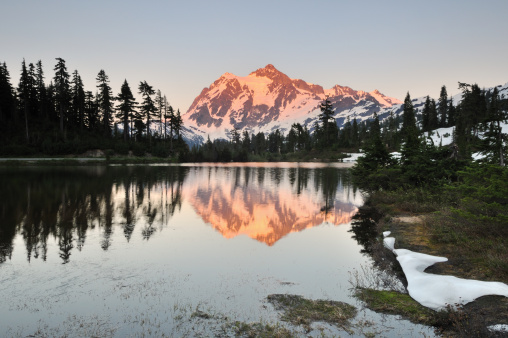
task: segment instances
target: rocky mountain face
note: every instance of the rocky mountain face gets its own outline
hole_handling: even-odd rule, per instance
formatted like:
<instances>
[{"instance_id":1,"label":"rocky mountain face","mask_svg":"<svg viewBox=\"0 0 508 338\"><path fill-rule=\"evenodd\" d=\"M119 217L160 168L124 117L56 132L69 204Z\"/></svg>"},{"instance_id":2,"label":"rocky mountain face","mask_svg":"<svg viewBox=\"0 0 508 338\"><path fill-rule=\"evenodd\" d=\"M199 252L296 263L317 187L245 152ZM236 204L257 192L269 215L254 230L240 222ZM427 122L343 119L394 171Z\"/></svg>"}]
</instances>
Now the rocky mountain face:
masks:
<instances>
[{"instance_id":1,"label":"rocky mountain face","mask_svg":"<svg viewBox=\"0 0 508 338\"><path fill-rule=\"evenodd\" d=\"M265 66L244 77L240 77L229 73L224 74L207 88L203 89L183 116L185 129L184 136L193 142L204 140L209 135L211 139L220 138L228 138L229 132L235 128L252 132L263 132L268 133L278 128L285 134L294 122L311 127L320 112L319 106L327 96L332 103L337 123L341 127L347 116L356 117L361 121L363 116L370 116L375 112L388 109L394 105L403 103L397 99L388 97L376 90L371 92L357 91L350 88L337 85L330 89L325 89L319 85L312 84L300 79L292 79L276 69L272 64Z\"/></svg>"}]
</instances>

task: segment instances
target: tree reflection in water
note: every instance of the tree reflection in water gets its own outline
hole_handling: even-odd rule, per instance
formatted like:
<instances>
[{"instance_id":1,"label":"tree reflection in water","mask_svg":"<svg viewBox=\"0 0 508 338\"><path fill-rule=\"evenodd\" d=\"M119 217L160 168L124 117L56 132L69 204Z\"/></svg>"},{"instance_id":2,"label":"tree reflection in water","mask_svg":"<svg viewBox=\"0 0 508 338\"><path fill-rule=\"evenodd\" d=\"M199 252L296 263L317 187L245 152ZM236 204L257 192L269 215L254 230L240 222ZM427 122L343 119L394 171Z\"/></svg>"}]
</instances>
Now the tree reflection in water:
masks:
<instances>
[{"instance_id":1,"label":"tree reflection in water","mask_svg":"<svg viewBox=\"0 0 508 338\"><path fill-rule=\"evenodd\" d=\"M0 193L2 222L0 226L0 263L12 257L14 239L18 234L23 237L28 262L33 258L47 260L48 238L54 237L59 248L59 256L64 264L69 262L74 249L81 251L86 243L88 230L101 229L101 239L98 245L105 251L111 247L115 228L121 230L128 242L137 227L145 241L169 224L172 217L182 206L184 200L191 205L202 219L227 238L245 234L259 241L272 245L285 235L327 222L337 225L350 221L356 210L356 204L350 201L351 185L347 171L332 167L316 168L293 167L287 168L275 167L193 166L146 166L88 167L55 167L9 168L1 169L0 182Z\"/></svg>"},{"instance_id":2,"label":"tree reflection in water","mask_svg":"<svg viewBox=\"0 0 508 338\"><path fill-rule=\"evenodd\" d=\"M47 259L47 241L49 237L56 237L63 264L69 262L73 248L80 250L85 246L87 229L102 228L103 238L99 246L106 251L110 246L113 229L113 219L117 214L121 215L124 235L129 240L137 224L146 224L149 233L153 233L153 223L157 215L164 214L164 225L168 222L176 207L180 203L181 189L188 167L156 167L130 166L110 168L106 167L11 168L3 169L0 178L2 223L0 227L0 263L11 258L14 239L17 233L22 234L26 249L28 262L33 258ZM160 196L159 207L153 207L149 193L154 189L162 190L163 186L169 193ZM114 199L122 190L124 197L123 203ZM144 192L148 192L148 198L145 198Z\"/></svg>"}]
</instances>

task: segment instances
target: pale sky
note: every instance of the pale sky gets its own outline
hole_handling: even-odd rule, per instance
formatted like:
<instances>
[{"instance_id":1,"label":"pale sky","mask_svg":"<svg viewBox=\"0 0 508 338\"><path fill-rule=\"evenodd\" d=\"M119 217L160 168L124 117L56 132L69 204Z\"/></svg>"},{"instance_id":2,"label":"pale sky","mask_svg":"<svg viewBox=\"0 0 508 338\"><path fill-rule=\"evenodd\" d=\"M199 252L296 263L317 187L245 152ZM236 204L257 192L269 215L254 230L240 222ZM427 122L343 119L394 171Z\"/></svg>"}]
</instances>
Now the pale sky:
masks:
<instances>
[{"instance_id":1,"label":"pale sky","mask_svg":"<svg viewBox=\"0 0 508 338\"><path fill-rule=\"evenodd\" d=\"M477 83L482 87L490 87L508 82L508 0L494 0L358 1L323 0L305 1L294 0L230 1L131 1L121 0L54 1L0 0L0 62L6 61L13 85L17 87L23 58L30 64L42 60L47 84L52 79L57 56L63 58L70 74L77 68L87 89L95 92L97 74L103 68L109 77L113 93L118 95L122 81L126 78L135 93L140 81L145 81L166 95L173 107L185 113L197 95L225 72L243 76L270 63L290 77L321 85L326 89L338 84L365 91L380 90L383 94L403 100L408 90L413 98L429 95L437 98L442 85L447 85L448 95L458 93L457 82Z\"/></svg>"}]
</instances>

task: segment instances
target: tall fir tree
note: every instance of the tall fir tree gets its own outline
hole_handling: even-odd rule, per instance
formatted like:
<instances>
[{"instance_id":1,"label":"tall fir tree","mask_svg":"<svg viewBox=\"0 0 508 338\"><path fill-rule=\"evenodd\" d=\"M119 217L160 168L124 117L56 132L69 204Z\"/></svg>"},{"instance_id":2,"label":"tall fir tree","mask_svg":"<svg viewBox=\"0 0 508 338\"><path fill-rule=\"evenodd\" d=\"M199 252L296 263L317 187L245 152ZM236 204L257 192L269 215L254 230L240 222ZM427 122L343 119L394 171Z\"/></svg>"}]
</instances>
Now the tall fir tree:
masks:
<instances>
[{"instance_id":1,"label":"tall fir tree","mask_svg":"<svg viewBox=\"0 0 508 338\"><path fill-rule=\"evenodd\" d=\"M14 91L10 79L10 75L5 62L0 63L0 130L7 129L11 123L14 115L15 105L15 100Z\"/></svg>"},{"instance_id":2,"label":"tall fir tree","mask_svg":"<svg viewBox=\"0 0 508 338\"><path fill-rule=\"evenodd\" d=\"M143 97L143 101L140 107L141 109L141 113L144 117L146 121L146 133L150 143L151 143L151 138L150 125L151 119L155 116L156 112L156 108L153 101L152 97L155 93L153 87L149 85L146 81L141 81L139 87L138 86L139 92Z\"/></svg>"},{"instance_id":3,"label":"tall fir tree","mask_svg":"<svg viewBox=\"0 0 508 338\"><path fill-rule=\"evenodd\" d=\"M447 125L448 127L455 126L456 122L456 109L453 103L453 99L451 96L450 99L448 101L448 106Z\"/></svg>"},{"instance_id":4,"label":"tall fir tree","mask_svg":"<svg viewBox=\"0 0 508 338\"><path fill-rule=\"evenodd\" d=\"M177 109L177 111L174 117L174 121L173 125L175 134L176 134L177 140L180 140L181 138L181 132L183 125L183 120L179 109Z\"/></svg>"},{"instance_id":5,"label":"tall fir tree","mask_svg":"<svg viewBox=\"0 0 508 338\"><path fill-rule=\"evenodd\" d=\"M353 147L358 147L359 145L359 129L356 117L353 119L352 132L352 139L351 143Z\"/></svg>"},{"instance_id":6,"label":"tall fir tree","mask_svg":"<svg viewBox=\"0 0 508 338\"><path fill-rule=\"evenodd\" d=\"M419 132L416 123L414 108L409 92L408 92L405 98L403 106L403 123L401 131L404 144L401 152L402 156L402 161L405 162L411 161L411 159L419 150L420 141L419 140Z\"/></svg>"},{"instance_id":7,"label":"tall fir tree","mask_svg":"<svg viewBox=\"0 0 508 338\"><path fill-rule=\"evenodd\" d=\"M98 108L96 99L92 91L85 91L85 124L89 132L94 133L98 131L99 127L100 120Z\"/></svg>"},{"instance_id":8,"label":"tall fir tree","mask_svg":"<svg viewBox=\"0 0 508 338\"><path fill-rule=\"evenodd\" d=\"M442 128L448 126L448 98L447 93L446 86L443 85L441 89L440 94L438 101L439 126Z\"/></svg>"},{"instance_id":9,"label":"tall fir tree","mask_svg":"<svg viewBox=\"0 0 508 338\"><path fill-rule=\"evenodd\" d=\"M374 118L369 127L369 136L364 145L364 154L357 161L352 171L353 179L369 189L379 189L382 185L387 183L377 177L380 170L392 164L392 159L386 147L382 141L379 119L376 112L374 114Z\"/></svg>"},{"instance_id":10,"label":"tall fir tree","mask_svg":"<svg viewBox=\"0 0 508 338\"><path fill-rule=\"evenodd\" d=\"M508 138L508 133L503 133L503 131L501 123L508 123L508 112L502 110L498 90L496 86L491 95L490 101L489 103L487 116L482 124L482 128L484 131L483 138L479 148L489 162L498 164L503 167L505 164L506 151Z\"/></svg>"},{"instance_id":11,"label":"tall fir tree","mask_svg":"<svg viewBox=\"0 0 508 338\"><path fill-rule=\"evenodd\" d=\"M123 135L124 141L128 142L129 136L129 123L132 116L135 111L135 108L137 103L134 98L132 92L126 79L125 79L120 91L116 99L119 103L117 107L117 113L116 117L122 121L123 125Z\"/></svg>"},{"instance_id":12,"label":"tall fir tree","mask_svg":"<svg viewBox=\"0 0 508 338\"><path fill-rule=\"evenodd\" d=\"M167 108L166 112L165 121L169 121L169 126L170 132L169 136L170 144L170 149L172 152L173 148L173 134L174 130L175 116L173 107L171 105L167 104ZM167 126L166 129L167 131Z\"/></svg>"},{"instance_id":13,"label":"tall fir tree","mask_svg":"<svg viewBox=\"0 0 508 338\"><path fill-rule=\"evenodd\" d=\"M99 105L100 112L102 116L102 127L104 136L109 138L112 134L113 108L113 96L111 87L109 85L109 78L106 74L104 70L101 69L98 74L96 79L97 83L98 93L97 97Z\"/></svg>"},{"instance_id":14,"label":"tall fir tree","mask_svg":"<svg viewBox=\"0 0 508 338\"><path fill-rule=\"evenodd\" d=\"M424 132L428 132L430 129L430 107L431 103L430 98L428 95L426 98L422 112L422 131Z\"/></svg>"},{"instance_id":15,"label":"tall fir tree","mask_svg":"<svg viewBox=\"0 0 508 338\"><path fill-rule=\"evenodd\" d=\"M28 71L26 67L25 61L23 58L22 64L22 68L17 93L18 91L18 101L20 105L20 109L23 113L24 121L24 127L25 133L26 143L29 143L29 137L28 120L30 115L31 107L31 99L30 95L32 91L31 84L32 86L32 82L30 79Z\"/></svg>"},{"instance_id":16,"label":"tall fir tree","mask_svg":"<svg viewBox=\"0 0 508 338\"><path fill-rule=\"evenodd\" d=\"M429 122L428 126L429 130L433 130L438 128L439 126L438 114L435 100L433 99L430 100L429 111Z\"/></svg>"},{"instance_id":17,"label":"tall fir tree","mask_svg":"<svg viewBox=\"0 0 508 338\"><path fill-rule=\"evenodd\" d=\"M48 119L47 104L47 99L46 88L44 80L44 73L41 60L39 60L36 65L37 66L36 75L36 83L38 112L39 116L43 119Z\"/></svg>"},{"instance_id":18,"label":"tall fir tree","mask_svg":"<svg viewBox=\"0 0 508 338\"><path fill-rule=\"evenodd\" d=\"M55 73L54 79L55 97L56 104L58 108L58 113L60 124L60 132L65 135L64 130L64 123L67 115L67 111L69 106L70 100L70 92L69 75L66 68L65 61L61 58L56 58L57 62L54 69Z\"/></svg>"},{"instance_id":19,"label":"tall fir tree","mask_svg":"<svg viewBox=\"0 0 508 338\"><path fill-rule=\"evenodd\" d=\"M159 138L162 138L162 130L163 122L162 124L163 118L164 104L164 100L162 94L160 90L157 90L155 97L155 99L156 113L159 120Z\"/></svg>"},{"instance_id":20,"label":"tall fir tree","mask_svg":"<svg viewBox=\"0 0 508 338\"><path fill-rule=\"evenodd\" d=\"M456 120L455 137L455 142L459 148L459 153L462 158L470 158L473 146L477 139L480 125L480 123L485 119L487 110L484 92L479 87L477 84L470 85L470 84L459 82L459 88L462 92L462 100L458 106L455 115Z\"/></svg>"},{"instance_id":21,"label":"tall fir tree","mask_svg":"<svg viewBox=\"0 0 508 338\"><path fill-rule=\"evenodd\" d=\"M71 84L71 98L72 124L82 132L84 131L85 123L85 95L84 86L81 77L76 69L73 73Z\"/></svg>"},{"instance_id":22,"label":"tall fir tree","mask_svg":"<svg viewBox=\"0 0 508 338\"><path fill-rule=\"evenodd\" d=\"M333 117L333 107L331 103L327 97L323 103L321 103L320 108L321 113L318 116L318 117L322 124L321 129L322 133L321 138L321 142L323 147L328 147L332 144L336 142L338 129L335 121Z\"/></svg>"}]
</instances>

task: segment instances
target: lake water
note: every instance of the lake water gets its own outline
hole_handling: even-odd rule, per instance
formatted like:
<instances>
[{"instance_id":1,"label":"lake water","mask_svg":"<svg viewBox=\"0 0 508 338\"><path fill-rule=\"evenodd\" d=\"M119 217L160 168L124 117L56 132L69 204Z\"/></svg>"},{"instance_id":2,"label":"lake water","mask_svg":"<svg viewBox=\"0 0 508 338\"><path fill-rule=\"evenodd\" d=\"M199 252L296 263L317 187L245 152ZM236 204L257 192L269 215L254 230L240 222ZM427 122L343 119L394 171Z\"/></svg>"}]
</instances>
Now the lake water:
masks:
<instances>
[{"instance_id":1,"label":"lake water","mask_svg":"<svg viewBox=\"0 0 508 338\"><path fill-rule=\"evenodd\" d=\"M284 324L266 297L275 293L297 294L309 298L343 301L357 306L360 310L349 333L323 323L314 324L310 335L362 336L367 333L390 336L432 335L431 330L391 316L382 316L365 309L351 296L350 273L372 263L349 231L351 219L363 202L361 194L351 186L347 169L338 164L255 164L215 165L39 167L0 168L0 336L215 336L227 335L226 324L236 321Z\"/></svg>"}]
</instances>

